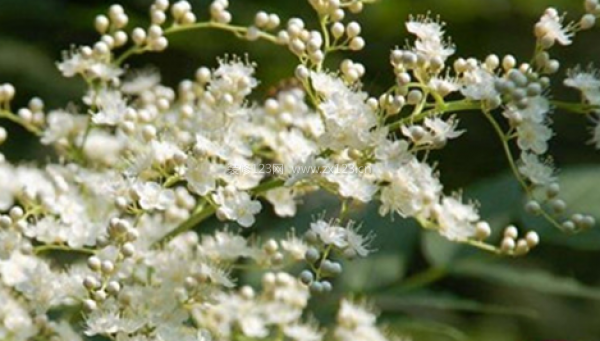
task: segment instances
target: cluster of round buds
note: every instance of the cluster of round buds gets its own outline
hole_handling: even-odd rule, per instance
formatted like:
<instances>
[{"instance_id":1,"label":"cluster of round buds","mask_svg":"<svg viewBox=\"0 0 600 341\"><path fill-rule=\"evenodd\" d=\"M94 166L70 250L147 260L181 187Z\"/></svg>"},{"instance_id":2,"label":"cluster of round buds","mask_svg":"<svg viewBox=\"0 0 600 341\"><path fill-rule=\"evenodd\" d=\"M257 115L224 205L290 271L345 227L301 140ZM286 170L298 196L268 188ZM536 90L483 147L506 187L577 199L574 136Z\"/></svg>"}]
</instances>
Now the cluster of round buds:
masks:
<instances>
[{"instance_id":1,"label":"cluster of round buds","mask_svg":"<svg viewBox=\"0 0 600 341\"><path fill-rule=\"evenodd\" d=\"M175 205L172 205L166 209L165 213L165 217L168 221L173 222L180 222L185 220L190 217L190 212L195 208L196 204L196 200L185 187L177 187L174 192L175 194Z\"/></svg>"},{"instance_id":2,"label":"cluster of round buds","mask_svg":"<svg viewBox=\"0 0 600 341\"><path fill-rule=\"evenodd\" d=\"M122 219L118 218L114 218L110 220L108 228L108 243L113 243L119 246L120 254L125 258L132 257L135 253L135 247L133 244L134 241L138 239L139 235L138 231L133 227L129 221Z\"/></svg>"},{"instance_id":3,"label":"cluster of round buds","mask_svg":"<svg viewBox=\"0 0 600 341\"><path fill-rule=\"evenodd\" d=\"M269 13L262 11L256 13L254 20L254 25L257 29L268 30L272 30L276 28L280 25L281 21L277 14Z\"/></svg>"},{"instance_id":4,"label":"cluster of round buds","mask_svg":"<svg viewBox=\"0 0 600 341\"><path fill-rule=\"evenodd\" d=\"M192 12L192 8L189 2L184 0L182 0L175 3L171 6L171 13L175 24L182 25L189 25L194 24L197 20L196 15Z\"/></svg>"},{"instance_id":5,"label":"cluster of round buds","mask_svg":"<svg viewBox=\"0 0 600 341\"><path fill-rule=\"evenodd\" d=\"M265 253L268 257L268 261L269 261L271 265L279 265L283 262L284 258L283 252L282 254L279 249L279 245L276 240L272 239L270 239L264 243L262 247Z\"/></svg>"},{"instance_id":6,"label":"cluster of round buds","mask_svg":"<svg viewBox=\"0 0 600 341\"><path fill-rule=\"evenodd\" d=\"M354 62L349 59L344 59L340 65L340 69L345 80L349 83L353 83L357 81L364 76L365 72L365 67L360 63Z\"/></svg>"},{"instance_id":7,"label":"cluster of round buds","mask_svg":"<svg viewBox=\"0 0 600 341\"><path fill-rule=\"evenodd\" d=\"M519 109L526 109L530 103L530 99L541 95L545 89L549 86L550 80L544 76L540 77L539 74L531 70L529 64L522 64L520 68L508 68L509 65L515 65L511 62L515 59L510 56L504 59L505 65L508 70L505 74L504 78L500 79L495 82L495 88L504 98L506 102L512 103ZM523 119L518 111L512 110L506 110L504 114L513 126L521 123Z\"/></svg>"},{"instance_id":8,"label":"cluster of round buds","mask_svg":"<svg viewBox=\"0 0 600 341\"><path fill-rule=\"evenodd\" d=\"M363 9L364 5L362 1L352 1L345 3L341 0L309 0L309 2L318 14L322 16L328 16L332 22L338 22L344 19L345 15L345 7L352 13L360 13Z\"/></svg>"},{"instance_id":9,"label":"cluster of round buds","mask_svg":"<svg viewBox=\"0 0 600 341\"><path fill-rule=\"evenodd\" d=\"M211 20L215 21L215 22L223 24L229 24L232 20L232 15L227 9L229 6L229 0L214 0L210 6L210 10Z\"/></svg>"},{"instance_id":10,"label":"cluster of round buds","mask_svg":"<svg viewBox=\"0 0 600 341\"><path fill-rule=\"evenodd\" d=\"M25 211L19 206L14 206L9 210L8 215L0 215L0 228L8 228L13 226L20 230L24 230L27 226L27 221L24 219L25 215Z\"/></svg>"},{"instance_id":11,"label":"cluster of round buds","mask_svg":"<svg viewBox=\"0 0 600 341\"><path fill-rule=\"evenodd\" d=\"M263 288L261 297L268 300L281 302L290 306L303 309L306 305L306 300L308 297L304 293L306 289L304 285L297 280L296 278L285 272L266 272L262 278L262 284ZM242 288L240 293L247 298L250 297L251 292L247 289Z\"/></svg>"},{"instance_id":12,"label":"cluster of round buds","mask_svg":"<svg viewBox=\"0 0 600 341\"><path fill-rule=\"evenodd\" d=\"M44 107L44 103L39 97L33 97L29 102L27 107L21 108L17 111L17 115L22 121L36 126L40 126L44 125L45 121Z\"/></svg>"},{"instance_id":13,"label":"cluster of round buds","mask_svg":"<svg viewBox=\"0 0 600 341\"><path fill-rule=\"evenodd\" d=\"M359 23L355 22L351 22L346 25L340 22L336 22L330 27L331 35L334 37L336 41L341 39L346 36L345 42L350 50L357 51L362 50L365 45L365 41L360 35L362 29Z\"/></svg>"},{"instance_id":14,"label":"cluster of round buds","mask_svg":"<svg viewBox=\"0 0 600 341\"><path fill-rule=\"evenodd\" d=\"M152 24L147 31L142 28L138 27L133 30L131 34L131 38L136 45L141 47L142 46L152 51L161 51L165 50L168 46L168 41L161 26L157 24Z\"/></svg>"},{"instance_id":15,"label":"cluster of round buds","mask_svg":"<svg viewBox=\"0 0 600 341\"><path fill-rule=\"evenodd\" d=\"M86 311L90 312L96 310L100 304L110 297L117 297L122 289L121 285L114 277L115 270L116 270L114 262L110 260L102 260L96 255L89 257L87 262L88 268L94 272L95 274L87 276L83 279L83 284L89 294L87 299L83 300L83 306Z\"/></svg>"},{"instance_id":16,"label":"cluster of round buds","mask_svg":"<svg viewBox=\"0 0 600 341\"><path fill-rule=\"evenodd\" d=\"M559 198L560 188L558 184L554 183L543 188L543 199L541 203L535 200L528 201L525 205L525 209L528 213L536 215L542 213L543 209L542 204L546 204L550 212L557 217L562 215L566 210L567 206L564 200ZM595 219L593 216L580 213L575 213L561 223L561 228L567 232L573 232L585 230L592 228L595 224Z\"/></svg>"},{"instance_id":17,"label":"cluster of round buds","mask_svg":"<svg viewBox=\"0 0 600 341\"><path fill-rule=\"evenodd\" d=\"M597 17L600 15L600 5L598 0L585 0L585 8L586 12L581 18L578 24L580 29L583 30L591 29L595 26Z\"/></svg>"},{"instance_id":18,"label":"cluster of round buds","mask_svg":"<svg viewBox=\"0 0 600 341\"><path fill-rule=\"evenodd\" d=\"M397 82L401 87L411 82L411 75L406 71L416 68L418 64L419 60L418 55L410 51L406 51L398 49L396 49L391 52L390 59L391 65L393 66L396 77Z\"/></svg>"},{"instance_id":19,"label":"cluster of round buds","mask_svg":"<svg viewBox=\"0 0 600 341\"><path fill-rule=\"evenodd\" d=\"M94 25L97 31L102 35L100 40L97 44L101 43L106 46L97 45L99 50L105 48L109 50L125 45L128 39L128 35L122 29L128 24L129 19L121 5L116 4L109 7L108 15L98 15L95 19Z\"/></svg>"},{"instance_id":20,"label":"cluster of round buds","mask_svg":"<svg viewBox=\"0 0 600 341\"><path fill-rule=\"evenodd\" d=\"M329 292L332 290L332 283L328 280L339 276L342 272L342 267L341 263L332 260L327 257L332 253L326 251L322 252L318 250L323 247L320 245L318 236L312 230L308 230L305 236L305 240L313 246L309 246L305 254L304 258L310 268L302 271L299 275L299 279L303 284L307 285L313 294L317 294Z\"/></svg>"},{"instance_id":21,"label":"cluster of round buds","mask_svg":"<svg viewBox=\"0 0 600 341\"><path fill-rule=\"evenodd\" d=\"M278 39L279 43L287 45L290 50L299 57L303 57L307 56L313 63L317 64L322 62L324 58L323 45L323 38L320 32L316 31L310 31L306 29L304 21L298 18L292 18L288 21L286 30L281 30L278 34Z\"/></svg>"},{"instance_id":22,"label":"cluster of round buds","mask_svg":"<svg viewBox=\"0 0 600 341\"><path fill-rule=\"evenodd\" d=\"M527 232L523 238L519 238L519 231L515 226L511 225L506 227L503 234L503 239L502 239L500 248L502 252L518 256L523 255L527 253L539 244L539 235L535 231L531 231Z\"/></svg>"},{"instance_id":23,"label":"cluster of round buds","mask_svg":"<svg viewBox=\"0 0 600 341\"><path fill-rule=\"evenodd\" d=\"M379 108L384 111L385 115L394 115L399 113L407 102L406 98L404 95L396 93L385 93L380 96L378 101L375 99L370 99L366 102L372 107L375 108ZM411 102L415 102L416 98L422 93L418 90L410 91ZM416 101L417 103L420 99Z\"/></svg>"}]
</instances>

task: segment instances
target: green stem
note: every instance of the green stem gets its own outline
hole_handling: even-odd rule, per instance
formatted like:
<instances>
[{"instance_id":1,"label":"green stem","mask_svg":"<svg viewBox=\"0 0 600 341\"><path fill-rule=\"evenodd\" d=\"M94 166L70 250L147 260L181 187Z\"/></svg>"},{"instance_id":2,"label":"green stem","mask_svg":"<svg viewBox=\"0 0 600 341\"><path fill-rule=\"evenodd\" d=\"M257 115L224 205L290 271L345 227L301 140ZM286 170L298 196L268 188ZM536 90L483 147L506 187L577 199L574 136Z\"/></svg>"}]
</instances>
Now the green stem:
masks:
<instances>
[{"instance_id":1,"label":"green stem","mask_svg":"<svg viewBox=\"0 0 600 341\"><path fill-rule=\"evenodd\" d=\"M505 155L511 169L520 184L527 194L530 195L531 193L530 189L527 185L525 181L522 177L517 167L511 152L505 133L489 111L484 111L484 114L492 126L499 138L500 138Z\"/></svg>"},{"instance_id":2,"label":"green stem","mask_svg":"<svg viewBox=\"0 0 600 341\"><path fill-rule=\"evenodd\" d=\"M588 104L580 103L573 103L561 101L554 100L550 102L554 107L568 111L573 113L582 114L589 114L595 110L600 110L600 106Z\"/></svg>"},{"instance_id":3,"label":"green stem","mask_svg":"<svg viewBox=\"0 0 600 341\"><path fill-rule=\"evenodd\" d=\"M193 213L192 216L182 223L176 228L164 236L155 243L160 244L166 241L171 239L176 236L193 228L199 224L213 215L216 211L216 207L212 205L207 204L207 205L200 207L200 209ZM282 186L284 183L284 181L280 179L272 179L261 184L254 189L253 192L254 195L258 195L269 190Z\"/></svg>"},{"instance_id":4,"label":"green stem","mask_svg":"<svg viewBox=\"0 0 600 341\"><path fill-rule=\"evenodd\" d=\"M414 116L405 117L397 121L392 123L388 126L390 130L395 130L406 124L418 122L429 116L436 114L440 114L463 111L467 111L481 109L481 102L474 102L466 100L458 100L460 101L446 102L443 107L437 107L420 113Z\"/></svg>"},{"instance_id":5,"label":"green stem","mask_svg":"<svg viewBox=\"0 0 600 341\"><path fill-rule=\"evenodd\" d=\"M0 118L4 118L9 120L15 123L20 125L27 130L32 133L39 136L42 134L41 130L37 127L26 121L22 119L18 116L11 112L6 110L0 110Z\"/></svg>"},{"instance_id":6,"label":"green stem","mask_svg":"<svg viewBox=\"0 0 600 341\"><path fill-rule=\"evenodd\" d=\"M164 31L165 36L181 32L189 31L198 29L211 28L219 29L233 33L240 37L246 35L248 31L248 27L232 25L210 21L208 22L204 22L187 25L179 25L169 28ZM126 59L135 54L139 54L149 50L145 47L137 46L133 46L124 52L115 62L117 65L121 65ZM258 34L258 38L278 44L277 37L271 34L261 31Z\"/></svg>"},{"instance_id":7,"label":"green stem","mask_svg":"<svg viewBox=\"0 0 600 341\"><path fill-rule=\"evenodd\" d=\"M510 167L515 177L518 181L525 192L528 198L534 199L532 191L526 183L518 169L515 162L509 147L508 142L509 140L504 132L497 122L493 117L490 112L486 111L484 113L492 125L494 129L500 138L503 148L505 154ZM539 214L554 226L560 230L564 230L559 222L558 222L548 213L543 209Z\"/></svg>"},{"instance_id":8,"label":"green stem","mask_svg":"<svg viewBox=\"0 0 600 341\"><path fill-rule=\"evenodd\" d=\"M66 245L48 244L44 245L38 246L34 248L34 252L35 254L39 254L52 251L56 251L75 252L89 254L95 254L96 251L92 249L86 248L73 248Z\"/></svg>"}]
</instances>

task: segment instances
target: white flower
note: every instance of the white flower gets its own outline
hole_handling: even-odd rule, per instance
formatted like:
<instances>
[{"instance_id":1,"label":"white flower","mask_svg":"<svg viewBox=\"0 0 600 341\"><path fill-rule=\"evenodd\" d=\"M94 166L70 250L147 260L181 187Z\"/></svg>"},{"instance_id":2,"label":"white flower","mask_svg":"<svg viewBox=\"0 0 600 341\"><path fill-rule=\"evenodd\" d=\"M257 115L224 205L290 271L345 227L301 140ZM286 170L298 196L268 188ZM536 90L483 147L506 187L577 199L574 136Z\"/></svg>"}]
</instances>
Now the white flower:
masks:
<instances>
[{"instance_id":1,"label":"white flower","mask_svg":"<svg viewBox=\"0 0 600 341\"><path fill-rule=\"evenodd\" d=\"M189 157L187 161L187 167L185 173L185 178L188 183L188 188L193 192L202 196L207 194L215 189L219 173L217 165L214 164L208 160L204 159L197 159L193 157Z\"/></svg>"},{"instance_id":2,"label":"white flower","mask_svg":"<svg viewBox=\"0 0 600 341\"><path fill-rule=\"evenodd\" d=\"M345 248L348 244L346 237L347 235L347 230L342 227L334 225L328 223L323 220L319 220L310 224L311 231L314 231L322 242L327 245L333 245L339 248Z\"/></svg>"},{"instance_id":3,"label":"white flower","mask_svg":"<svg viewBox=\"0 0 600 341\"><path fill-rule=\"evenodd\" d=\"M572 42L571 38L574 34L571 26L563 27L563 19L554 8L548 8L535 26L535 32L537 37L541 39L544 38L551 39L552 42L556 41L562 45L570 45Z\"/></svg>"},{"instance_id":4,"label":"white flower","mask_svg":"<svg viewBox=\"0 0 600 341\"><path fill-rule=\"evenodd\" d=\"M295 323L290 325L286 325L283 330L285 335L289 338L294 341L321 341L323 337L323 333L319 332L315 327L305 324Z\"/></svg>"},{"instance_id":5,"label":"white flower","mask_svg":"<svg viewBox=\"0 0 600 341\"><path fill-rule=\"evenodd\" d=\"M526 120L517 126L517 143L520 149L524 151L531 151L537 154L543 154L547 151L548 147L547 141L551 138L553 134L552 130L545 125L531 121Z\"/></svg>"},{"instance_id":6,"label":"white flower","mask_svg":"<svg viewBox=\"0 0 600 341\"><path fill-rule=\"evenodd\" d=\"M411 18L411 20L406 23L407 30L418 38L415 44L415 52L427 59L438 58L444 61L455 52L454 47L444 42L444 37L443 24L432 20L428 17Z\"/></svg>"},{"instance_id":7,"label":"white flower","mask_svg":"<svg viewBox=\"0 0 600 341\"><path fill-rule=\"evenodd\" d=\"M308 246L303 239L296 237L293 231L288 234L287 238L280 242L282 249L289 253L295 260L299 261L304 260L305 255L308 248Z\"/></svg>"},{"instance_id":8,"label":"white flower","mask_svg":"<svg viewBox=\"0 0 600 341\"><path fill-rule=\"evenodd\" d=\"M109 125L113 126L122 122L127 109L127 105L120 92L113 90L102 90L97 94L96 103L99 109L100 110L91 117L94 123L102 125Z\"/></svg>"},{"instance_id":9,"label":"white flower","mask_svg":"<svg viewBox=\"0 0 600 341\"><path fill-rule=\"evenodd\" d=\"M353 222L350 222L346 228L346 239L348 244L347 249L358 255L362 257L366 257L371 251L368 247L372 240L373 240L374 236L371 232L364 235L360 234L360 226L355 227Z\"/></svg>"},{"instance_id":10,"label":"white flower","mask_svg":"<svg viewBox=\"0 0 600 341\"><path fill-rule=\"evenodd\" d=\"M348 171L338 171L328 172L323 175L327 180L337 185L338 192L342 197L349 198L353 198L364 203L369 202L377 191L378 187L361 174L360 174L357 165L353 168L348 168ZM349 165L339 165L344 167Z\"/></svg>"},{"instance_id":11,"label":"white flower","mask_svg":"<svg viewBox=\"0 0 600 341\"><path fill-rule=\"evenodd\" d=\"M143 183L139 182L133 185L133 190L139 198L140 207L145 210L164 210L173 204L175 200L175 195L173 191L168 189L164 189L161 185L155 182L145 182Z\"/></svg>"},{"instance_id":12,"label":"white flower","mask_svg":"<svg viewBox=\"0 0 600 341\"><path fill-rule=\"evenodd\" d=\"M295 216L296 212L296 203L294 193L291 188L283 187L273 189L266 192L265 197L274 207L275 212L278 216L283 217L291 217Z\"/></svg>"},{"instance_id":13,"label":"white flower","mask_svg":"<svg viewBox=\"0 0 600 341\"><path fill-rule=\"evenodd\" d=\"M366 307L359 305L353 303L345 299L343 299L340 306L337 317L338 323L342 326L346 327L355 328L361 326L369 326L374 325L376 320L376 316L370 311Z\"/></svg>"},{"instance_id":14,"label":"white flower","mask_svg":"<svg viewBox=\"0 0 600 341\"><path fill-rule=\"evenodd\" d=\"M442 200L441 205L436 206L435 214L439 225L439 233L447 238L451 240L464 240L475 235L475 223L479 220L479 216L475 208L472 204L464 204L459 198L453 197L444 197Z\"/></svg>"},{"instance_id":15,"label":"white flower","mask_svg":"<svg viewBox=\"0 0 600 341\"><path fill-rule=\"evenodd\" d=\"M10 259L4 261L0 261L0 276L5 285L12 287L24 282L31 281L36 275L35 270L41 261L39 258L33 256L25 255L19 252L16 252L11 255Z\"/></svg>"},{"instance_id":16,"label":"white flower","mask_svg":"<svg viewBox=\"0 0 600 341\"><path fill-rule=\"evenodd\" d=\"M554 175L554 171L550 162L549 161L541 162L538 156L532 153L523 152L521 155L521 163L518 168L520 173L533 183L537 185L548 185L557 181Z\"/></svg>"},{"instance_id":17,"label":"white flower","mask_svg":"<svg viewBox=\"0 0 600 341\"><path fill-rule=\"evenodd\" d=\"M598 76L598 71L591 69L587 71L583 71L578 68L568 71L568 77L564 80L564 84L569 87L575 88L581 91L596 89L600 89L600 80Z\"/></svg>"},{"instance_id":18,"label":"white flower","mask_svg":"<svg viewBox=\"0 0 600 341\"><path fill-rule=\"evenodd\" d=\"M215 202L219 206L217 213L230 220L234 220L243 227L249 227L253 225L255 221L254 215L256 215L260 211L262 207L259 201L251 199L250 195L244 191L239 191L232 187L220 187L212 197Z\"/></svg>"},{"instance_id":19,"label":"white flower","mask_svg":"<svg viewBox=\"0 0 600 341\"><path fill-rule=\"evenodd\" d=\"M146 91L151 89L160 83L160 74L156 70L152 69L143 69L141 70L137 70L129 73L121 86L121 92L128 94L141 94Z\"/></svg>"},{"instance_id":20,"label":"white flower","mask_svg":"<svg viewBox=\"0 0 600 341\"><path fill-rule=\"evenodd\" d=\"M391 211L398 213L401 217L413 217L418 216L427 217L432 203L436 202L441 193L442 187L438 179L434 176L433 171L429 166L414 159L398 168L394 173L383 173L382 180L389 181L389 185L382 187L380 197L381 205L378 212L382 215L388 214Z\"/></svg>"},{"instance_id":21,"label":"white flower","mask_svg":"<svg viewBox=\"0 0 600 341\"><path fill-rule=\"evenodd\" d=\"M230 104L241 103L244 97L248 95L258 84L257 80L253 76L255 70L252 64L247 64L235 59L230 61L226 60L221 60L218 67L213 73L213 77L208 88L211 93L219 98L223 99L225 94L232 95L234 102L232 103L223 102L226 106ZM228 111L226 115L235 116L236 112ZM237 113L246 113L243 111L238 111Z\"/></svg>"},{"instance_id":22,"label":"white flower","mask_svg":"<svg viewBox=\"0 0 600 341\"><path fill-rule=\"evenodd\" d=\"M51 144L60 141L65 141L70 137L76 136L77 133L82 132L85 128L87 119L82 115L73 114L63 110L56 110L49 112L46 118L47 126L43 133L41 140L42 144Z\"/></svg>"},{"instance_id":23,"label":"white flower","mask_svg":"<svg viewBox=\"0 0 600 341\"><path fill-rule=\"evenodd\" d=\"M451 118L445 121L438 117L428 118L424 119L424 124L432 134L434 143L444 143L448 140L458 137L464 133L464 130L455 130L458 124L458 120Z\"/></svg>"},{"instance_id":24,"label":"white flower","mask_svg":"<svg viewBox=\"0 0 600 341\"><path fill-rule=\"evenodd\" d=\"M495 84L496 77L487 69L480 66L472 70L466 71L461 79L463 83L463 87L461 88L461 92L466 98L474 100L492 100L499 99L500 94L496 91Z\"/></svg>"},{"instance_id":25,"label":"white flower","mask_svg":"<svg viewBox=\"0 0 600 341\"><path fill-rule=\"evenodd\" d=\"M239 235L236 235L225 230L216 232L213 236L205 236L202 240L202 242L199 246L199 251L210 259L216 261L224 260L225 261L233 261L241 257L250 257L254 255L255 250L249 246L247 240L243 237Z\"/></svg>"}]
</instances>

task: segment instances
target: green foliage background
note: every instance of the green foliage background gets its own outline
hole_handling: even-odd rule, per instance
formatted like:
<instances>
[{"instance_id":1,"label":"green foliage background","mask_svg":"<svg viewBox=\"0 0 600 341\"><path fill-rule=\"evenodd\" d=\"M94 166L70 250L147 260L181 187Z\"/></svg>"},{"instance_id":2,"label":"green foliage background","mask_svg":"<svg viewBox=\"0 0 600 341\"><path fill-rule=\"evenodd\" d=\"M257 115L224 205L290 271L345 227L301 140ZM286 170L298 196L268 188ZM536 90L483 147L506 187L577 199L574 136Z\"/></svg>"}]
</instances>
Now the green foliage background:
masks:
<instances>
[{"instance_id":1,"label":"green foliage background","mask_svg":"<svg viewBox=\"0 0 600 341\"><path fill-rule=\"evenodd\" d=\"M330 320L341 291L350 291L357 297L368 295L378 304L390 329L411 333L415 340L437 341L448 340L574 340L591 341L600 339L600 272L597 265L600 258L600 233L597 229L584 234L570 237L557 232L541 221L522 212L523 199L515 181L509 174L499 145L482 115L466 112L461 118L461 126L469 132L435 155L447 190L465 187L465 196L481 202L482 214L498 229L512 222L539 232L544 243L526 258L509 259L492 256L476 250L455 245L423 231L413 222L397 218L393 221L379 217L373 207L354 207L354 216L364 221L364 229L375 230L378 235L373 246L380 250L368 259L346 264L344 275L335 286L338 290L315 306L318 317ZM363 83L369 92L377 94L394 82L387 55L392 47L405 45L407 37L403 24L409 15L429 12L440 15L448 23L447 31L457 46L457 55L483 58L491 52L501 55L512 52L520 61L531 57L534 41L531 28L547 5L566 10L574 20L582 13L582 0L382 0L369 8L359 17L368 48L352 57L366 65L368 75ZM92 24L94 16L108 8L109 1L25 0L0 0L0 82L12 82L17 88L16 108L33 96L41 96L49 108L63 107L71 101L77 104L83 92L82 81L61 78L53 62L72 44L87 44L97 39ZM191 78L198 65L214 66L219 55L247 53L258 65L258 77L263 81L254 98L263 100L270 86L293 74L294 59L279 48L263 43L240 42L226 33L206 31L185 33L171 39L167 53L145 55L131 60L132 67L152 65L160 69L165 83L172 85L184 78ZM557 112L553 118L557 135L550 148L561 171L563 195L572 208L592 214L600 221L600 153L587 144L589 120L581 116ZM231 0L234 20L239 23L249 23L258 9L279 13L284 19L294 16L313 18L305 0ZM291 225L299 231L306 227L314 215L327 211L333 214L340 208L332 198L320 196L307 199L297 219L278 220L269 212L260 216L258 233L279 234ZM600 61L600 28L580 35L573 46L555 51L564 66ZM12 138L1 148L10 160L44 160L52 155L16 126L3 122ZM151 0L123 1L133 25L146 25L146 12ZM553 93L554 98L577 100L577 94L558 85ZM208 0L190 0L200 18L207 18ZM565 70L555 78L557 85ZM222 225L211 220L213 227Z\"/></svg>"}]
</instances>

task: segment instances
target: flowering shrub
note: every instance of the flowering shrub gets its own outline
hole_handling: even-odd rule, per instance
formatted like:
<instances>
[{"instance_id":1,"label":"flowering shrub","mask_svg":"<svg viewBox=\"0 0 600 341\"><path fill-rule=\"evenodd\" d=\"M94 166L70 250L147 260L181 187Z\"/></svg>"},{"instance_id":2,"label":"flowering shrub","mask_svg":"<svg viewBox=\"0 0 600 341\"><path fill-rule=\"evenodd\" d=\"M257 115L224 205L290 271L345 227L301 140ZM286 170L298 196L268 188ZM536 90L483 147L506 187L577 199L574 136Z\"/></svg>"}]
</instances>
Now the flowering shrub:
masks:
<instances>
[{"instance_id":1,"label":"flowering shrub","mask_svg":"<svg viewBox=\"0 0 600 341\"><path fill-rule=\"evenodd\" d=\"M409 46L393 49L389 58L396 82L383 94L369 94L360 87L365 67L347 58L337 67L327 62L329 54L365 49L360 23L345 20L347 12L358 14L370 0L310 0L321 26L309 28L301 18L291 18L283 25L278 15L259 11L250 25L235 25L226 0L212 1L209 18L200 22L187 1L156 0L150 7L150 26L130 29L124 7L115 5L94 21L101 38L89 46L73 47L57 65L64 77L81 77L87 85L83 108L46 109L41 99L32 98L27 108L11 109L15 88L9 84L0 85L0 117L14 121L56 150L57 158L38 164L0 163L0 300L0 338L4 340L80 340L94 335L120 341L133 340L402 340L377 325L375 311L368 303L348 298L340 301L335 325L319 324L308 312L308 301L333 290L333 280L343 272L341 261L369 256L375 227L347 218L353 203L377 202L381 216L411 218L454 243L462 243L504 256L524 256L540 242L538 234L527 226L494 226L503 230L501 240L489 240L493 227L479 216L476 204L458 193L445 192L435 165L427 164L428 154L466 133L459 128L459 112L476 111L485 116L497 134L515 178L529 199L524 208L569 234L592 228L595 218L582 213L567 214L547 148L552 135L550 112L555 108L592 115L600 111L600 78L595 70L573 67L563 84L581 91L581 104L553 100L551 78L561 64L549 54L554 45L569 45L578 33L592 28L600 11L598 0L587 0L580 21L570 22L554 8L548 8L535 25L536 51L529 62L518 62L513 55L455 59L456 48L444 34L444 25L439 19L421 15L409 19L405 28L415 38ZM126 63L137 54L166 51L171 34L196 29L222 29L248 41L263 40L297 56L296 85L279 91L261 103L248 98L260 82L254 76L257 67L248 56L222 57L213 68L203 66L175 89L163 85L157 69L130 70ZM278 217L294 217L303 196L321 190L340 198L339 216L329 211L314 219L303 236L290 230L283 239L261 240L252 236L257 213L272 209ZM193 230L211 216L244 228L223 228L213 233ZM261 286L243 285L239 272L255 272L261 276ZM596 122L590 142L600 149L600 125ZM58 266L57 252L71 255L67 267ZM7 130L1 129L0 140L7 140Z\"/></svg>"}]
</instances>

